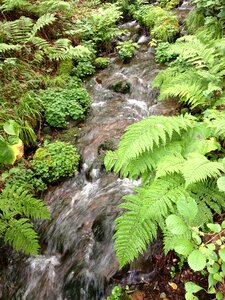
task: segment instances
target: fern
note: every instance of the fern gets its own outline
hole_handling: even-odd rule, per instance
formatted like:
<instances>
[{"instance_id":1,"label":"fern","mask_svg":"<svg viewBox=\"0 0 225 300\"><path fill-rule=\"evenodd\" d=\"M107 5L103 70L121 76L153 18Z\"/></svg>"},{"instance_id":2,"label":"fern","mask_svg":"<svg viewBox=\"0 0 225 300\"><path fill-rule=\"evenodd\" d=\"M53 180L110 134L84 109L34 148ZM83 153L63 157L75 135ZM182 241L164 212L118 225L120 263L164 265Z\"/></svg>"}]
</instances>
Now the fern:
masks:
<instances>
[{"instance_id":1,"label":"fern","mask_svg":"<svg viewBox=\"0 0 225 300\"><path fill-rule=\"evenodd\" d=\"M174 176L176 177L167 177L155 180L149 187L136 189L137 194L125 197L126 202L119 207L129 210L116 220L116 229L117 231L114 237L116 238L115 249L121 266L125 265L127 262L131 261L146 249L146 245L156 237L158 224L163 228L163 219L171 213L174 212L174 204L181 196L185 196L187 194L184 189L184 182L181 178Z\"/></svg>"},{"instance_id":2,"label":"fern","mask_svg":"<svg viewBox=\"0 0 225 300\"><path fill-rule=\"evenodd\" d=\"M153 86L160 87L160 93L159 100L164 100L170 97L178 98L182 102L188 104L191 108L212 106L214 99L220 96L223 91L223 79L224 75L225 61L223 53L218 45L218 41L211 41L204 36L205 39L199 36L186 36L177 40L175 44L170 45L165 51L164 55L168 60L172 57L176 57L175 61L171 63L167 69L160 72L156 77L153 83Z\"/></svg>"},{"instance_id":3,"label":"fern","mask_svg":"<svg viewBox=\"0 0 225 300\"><path fill-rule=\"evenodd\" d=\"M16 9L24 9L28 10L31 6L29 2L30 1L24 0L3 0L2 3L3 3L0 7L1 10L6 11L10 11Z\"/></svg>"},{"instance_id":4,"label":"fern","mask_svg":"<svg viewBox=\"0 0 225 300\"><path fill-rule=\"evenodd\" d=\"M1 229L1 234L4 238L5 242L10 244L14 249L22 251L27 254L37 254L39 247L38 242L37 235L29 221L30 218L38 219L40 218L49 219L49 213L43 202L34 198L31 194L22 187L18 188L15 186L8 185L3 191L0 196L0 201L1 219L0 221L1 227L3 223L3 227ZM18 219L19 215L22 218Z\"/></svg>"},{"instance_id":5,"label":"fern","mask_svg":"<svg viewBox=\"0 0 225 300\"><path fill-rule=\"evenodd\" d=\"M18 220L12 219L8 222L9 227L7 228L4 239L5 243L9 243L15 250L20 251L18 250L23 250L24 253L29 254L37 255L38 253L39 247L37 234L34 230L32 225L27 222L30 220L26 219L23 218Z\"/></svg>"},{"instance_id":6,"label":"fern","mask_svg":"<svg viewBox=\"0 0 225 300\"><path fill-rule=\"evenodd\" d=\"M175 135L180 135L182 132L187 130L192 127L194 119L191 116L187 115L186 116L172 117L151 117L141 121L141 122L131 125L128 127L126 132L123 136L119 144L119 150L114 153L108 152L105 159L105 164L108 170L114 168L115 173L121 172L121 175L127 175L127 170L126 166L133 160L134 160L139 156L143 154L144 157L147 164L155 164L150 161L151 159L150 157L148 161L148 154L145 157L144 155L156 149L156 148L165 146L167 142L172 140Z\"/></svg>"},{"instance_id":7,"label":"fern","mask_svg":"<svg viewBox=\"0 0 225 300\"><path fill-rule=\"evenodd\" d=\"M126 210L116 221L115 248L121 266L132 260L145 250L147 246L156 236L158 226L164 231L166 218L172 214L171 220L175 223L180 219L174 217L183 212L186 217L185 211L196 211L189 226L196 226L200 227L212 220L213 211L220 213L225 207L223 194L219 192L215 181L225 170L223 161L209 160L205 155L215 150L219 150L221 146L215 138L213 123L224 114L212 111L207 113L204 121L200 121L188 115L172 117L154 116L129 126L122 138L116 151L110 151L106 154L105 163L108 170L112 168L116 173L133 178L141 176L143 187L135 189L135 194L124 198L126 202L119 206ZM176 240L165 230L165 250L174 249L185 252L184 247L179 246L177 241L182 241L192 249L188 240L189 230L186 235L177 229ZM180 203L183 198L192 199L182 211ZM174 244L168 245L173 240ZM194 202L196 206L191 206Z\"/></svg>"},{"instance_id":8,"label":"fern","mask_svg":"<svg viewBox=\"0 0 225 300\"><path fill-rule=\"evenodd\" d=\"M38 31L44 27L53 23L56 19L54 15L49 13L45 14L38 19L36 23L33 27L31 33L32 36L36 35Z\"/></svg>"},{"instance_id":9,"label":"fern","mask_svg":"<svg viewBox=\"0 0 225 300\"><path fill-rule=\"evenodd\" d=\"M4 43L0 43L0 53L8 52L9 51L13 51L13 50L15 51L20 50L21 46L19 45L13 45Z\"/></svg>"},{"instance_id":10,"label":"fern","mask_svg":"<svg viewBox=\"0 0 225 300\"><path fill-rule=\"evenodd\" d=\"M190 184L200 181L204 181L205 180L209 177L209 178L213 178L218 177L221 173L221 171L225 171L224 168L223 164L219 162L213 162L209 160L204 156L200 154L196 153L194 153L189 156L189 159L185 162L181 168L181 172L183 175L187 186Z\"/></svg>"}]
</instances>

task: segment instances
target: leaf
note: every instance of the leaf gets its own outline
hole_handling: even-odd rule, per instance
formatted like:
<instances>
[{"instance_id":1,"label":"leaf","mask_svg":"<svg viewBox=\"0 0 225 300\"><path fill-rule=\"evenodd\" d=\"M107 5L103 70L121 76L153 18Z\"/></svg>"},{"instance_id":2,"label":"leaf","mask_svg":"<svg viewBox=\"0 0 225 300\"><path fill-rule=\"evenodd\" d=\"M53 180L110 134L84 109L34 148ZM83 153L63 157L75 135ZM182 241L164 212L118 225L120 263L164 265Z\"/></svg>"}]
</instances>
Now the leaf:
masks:
<instances>
[{"instance_id":1,"label":"leaf","mask_svg":"<svg viewBox=\"0 0 225 300\"><path fill-rule=\"evenodd\" d=\"M216 299L219 300L223 300L224 299L223 296L222 291L221 293L220 291L216 293Z\"/></svg>"},{"instance_id":2,"label":"leaf","mask_svg":"<svg viewBox=\"0 0 225 300\"><path fill-rule=\"evenodd\" d=\"M224 167L222 163L218 162L214 162L209 160L204 156L200 154L196 153L191 153L188 158L186 162L185 162L181 171L183 175L186 182L186 186L190 185L190 184L206 180L208 178L214 178L219 176L222 170L223 171L224 171Z\"/></svg>"},{"instance_id":3,"label":"leaf","mask_svg":"<svg viewBox=\"0 0 225 300\"><path fill-rule=\"evenodd\" d=\"M3 124L3 128L4 130L7 134L12 135L18 136L19 134L20 128L19 124L14 121L15 120L10 120L8 121Z\"/></svg>"},{"instance_id":4,"label":"leaf","mask_svg":"<svg viewBox=\"0 0 225 300\"><path fill-rule=\"evenodd\" d=\"M216 274L213 274L213 277L216 281L221 282L223 281L223 277L218 273L214 273Z\"/></svg>"},{"instance_id":5,"label":"leaf","mask_svg":"<svg viewBox=\"0 0 225 300\"><path fill-rule=\"evenodd\" d=\"M190 294L189 292L185 294L185 299L188 300L198 300L198 298L191 293Z\"/></svg>"},{"instance_id":6,"label":"leaf","mask_svg":"<svg viewBox=\"0 0 225 300\"><path fill-rule=\"evenodd\" d=\"M219 250L219 255L221 259L225 262L225 248L223 248Z\"/></svg>"},{"instance_id":7,"label":"leaf","mask_svg":"<svg viewBox=\"0 0 225 300\"><path fill-rule=\"evenodd\" d=\"M213 232L218 233L221 231L221 226L218 224L209 223L208 225L207 223L207 227Z\"/></svg>"},{"instance_id":8,"label":"leaf","mask_svg":"<svg viewBox=\"0 0 225 300\"><path fill-rule=\"evenodd\" d=\"M178 201L177 203L177 207L178 211L186 220L186 221L191 222L196 216L198 212L198 207L196 202L195 199L194 199L190 197L186 197L188 198L183 198Z\"/></svg>"},{"instance_id":9,"label":"leaf","mask_svg":"<svg viewBox=\"0 0 225 300\"><path fill-rule=\"evenodd\" d=\"M174 249L177 253L182 255L187 256L193 251L193 245L190 240L183 238L179 238L181 239L176 239L174 243L174 247L173 247Z\"/></svg>"},{"instance_id":10,"label":"leaf","mask_svg":"<svg viewBox=\"0 0 225 300\"><path fill-rule=\"evenodd\" d=\"M0 163L7 164L13 164L15 160L15 154L12 148L6 141L0 140Z\"/></svg>"},{"instance_id":11,"label":"leaf","mask_svg":"<svg viewBox=\"0 0 225 300\"><path fill-rule=\"evenodd\" d=\"M204 269L206 265L206 259L205 257L200 250L194 250L188 257L188 263L191 269L193 269L195 271L200 271Z\"/></svg>"},{"instance_id":12,"label":"leaf","mask_svg":"<svg viewBox=\"0 0 225 300\"><path fill-rule=\"evenodd\" d=\"M223 192L225 192L225 176L220 176L222 177L218 178L217 183L218 189Z\"/></svg>"},{"instance_id":13,"label":"leaf","mask_svg":"<svg viewBox=\"0 0 225 300\"><path fill-rule=\"evenodd\" d=\"M196 293L203 289L203 288L196 284L192 282L188 282L186 283L185 284L185 290L190 293Z\"/></svg>"},{"instance_id":14,"label":"leaf","mask_svg":"<svg viewBox=\"0 0 225 300\"><path fill-rule=\"evenodd\" d=\"M180 235L186 233L188 229L187 225L184 222L179 216L175 215L169 215L166 220L166 224L169 230L170 231L174 234Z\"/></svg>"}]
</instances>

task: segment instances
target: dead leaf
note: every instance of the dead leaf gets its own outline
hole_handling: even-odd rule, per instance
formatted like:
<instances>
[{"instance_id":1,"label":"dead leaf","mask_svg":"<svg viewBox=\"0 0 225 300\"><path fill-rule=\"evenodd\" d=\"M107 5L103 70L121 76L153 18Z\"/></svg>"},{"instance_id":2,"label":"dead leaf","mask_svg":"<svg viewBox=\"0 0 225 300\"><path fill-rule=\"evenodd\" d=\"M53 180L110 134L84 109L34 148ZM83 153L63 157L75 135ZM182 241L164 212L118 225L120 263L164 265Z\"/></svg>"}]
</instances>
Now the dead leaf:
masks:
<instances>
[{"instance_id":1,"label":"dead leaf","mask_svg":"<svg viewBox=\"0 0 225 300\"><path fill-rule=\"evenodd\" d=\"M177 290L178 287L176 286L178 285L172 282L169 282L170 287L174 290Z\"/></svg>"}]
</instances>

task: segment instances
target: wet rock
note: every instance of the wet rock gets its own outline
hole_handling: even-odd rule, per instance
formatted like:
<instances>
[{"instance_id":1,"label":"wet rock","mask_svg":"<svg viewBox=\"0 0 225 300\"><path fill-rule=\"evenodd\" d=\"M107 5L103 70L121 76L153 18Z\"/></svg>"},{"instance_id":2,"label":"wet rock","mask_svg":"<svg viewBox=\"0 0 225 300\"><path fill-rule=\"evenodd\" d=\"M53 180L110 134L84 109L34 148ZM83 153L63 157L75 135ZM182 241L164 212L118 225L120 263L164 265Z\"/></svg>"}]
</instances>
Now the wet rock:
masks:
<instances>
[{"instance_id":1,"label":"wet rock","mask_svg":"<svg viewBox=\"0 0 225 300\"><path fill-rule=\"evenodd\" d=\"M143 45L148 43L150 41L150 37L148 36L143 35L143 36L140 37L137 42L139 45Z\"/></svg>"},{"instance_id":2,"label":"wet rock","mask_svg":"<svg viewBox=\"0 0 225 300\"><path fill-rule=\"evenodd\" d=\"M149 111L151 115L163 115L168 116L176 114L179 110L180 109L180 105L176 99L171 99L161 102L158 103L152 106Z\"/></svg>"}]
</instances>

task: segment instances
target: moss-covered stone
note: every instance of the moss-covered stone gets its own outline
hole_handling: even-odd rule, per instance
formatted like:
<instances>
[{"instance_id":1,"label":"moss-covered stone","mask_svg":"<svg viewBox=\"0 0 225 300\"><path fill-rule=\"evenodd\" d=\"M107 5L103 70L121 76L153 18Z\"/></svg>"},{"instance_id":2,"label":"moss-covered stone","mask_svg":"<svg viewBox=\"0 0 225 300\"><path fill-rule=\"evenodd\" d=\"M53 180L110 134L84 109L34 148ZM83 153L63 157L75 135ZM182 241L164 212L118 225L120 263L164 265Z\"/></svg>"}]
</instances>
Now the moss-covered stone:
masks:
<instances>
[{"instance_id":1,"label":"moss-covered stone","mask_svg":"<svg viewBox=\"0 0 225 300\"><path fill-rule=\"evenodd\" d=\"M110 89L111 89L116 92L125 94L130 92L131 86L129 82L124 80L120 80L122 81L119 81L111 85L110 84Z\"/></svg>"}]
</instances>

